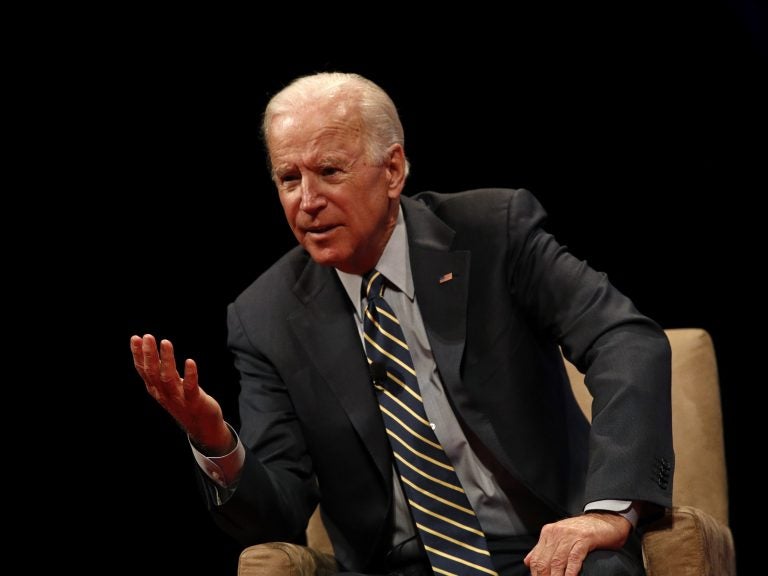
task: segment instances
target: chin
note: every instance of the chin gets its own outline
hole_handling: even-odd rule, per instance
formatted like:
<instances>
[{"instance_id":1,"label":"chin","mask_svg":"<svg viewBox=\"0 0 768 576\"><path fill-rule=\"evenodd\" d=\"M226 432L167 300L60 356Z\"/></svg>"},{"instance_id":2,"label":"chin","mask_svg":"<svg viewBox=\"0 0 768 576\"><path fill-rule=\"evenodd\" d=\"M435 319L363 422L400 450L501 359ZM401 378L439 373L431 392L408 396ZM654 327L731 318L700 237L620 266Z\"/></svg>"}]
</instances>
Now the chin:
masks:
<instances>
[{"instance_id":1,"label":"chin","mask_svg":"<svg viewBox=\"0 0 768 576\"><path fill-rule=\"evenodd\" d=\"M324 249L320 249L316 247L312 247L306 248L311 258L318 264L323 266L340 267L344 261L335 250Z\"/></svg>"}]
</instances>

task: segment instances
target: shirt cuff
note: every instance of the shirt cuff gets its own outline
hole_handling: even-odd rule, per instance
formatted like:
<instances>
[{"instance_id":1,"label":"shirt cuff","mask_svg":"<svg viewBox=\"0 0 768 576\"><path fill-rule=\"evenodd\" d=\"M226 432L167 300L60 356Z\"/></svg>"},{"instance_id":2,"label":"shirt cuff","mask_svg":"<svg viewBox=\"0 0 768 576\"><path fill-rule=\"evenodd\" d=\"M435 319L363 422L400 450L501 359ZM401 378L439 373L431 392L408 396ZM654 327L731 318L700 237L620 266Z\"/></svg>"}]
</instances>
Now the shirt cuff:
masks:
<instances>
[{"instance_id":1,"label":"shirt cuff","mask_svg":"<svg viewBox=\"0 0 768 576\"><path fill-rule=\"evenodd\" d=\"M227 425L233 436L237 441L236 447L230 452L222 456L206 456L196 448L188 436L189 443L196 461L202 470L214 483L223 488L234 488L239 480L245 460L245 450L243 445L234 429L227 422Z\"/></svg>"},{"instance_id":2,"label":"shirt cuff","mask_svg":"<svg viewBox=\"0 0 768 576\"><path fill-rule=\"evenodd\" d=\"M610 499L591 502L584 507L584 512L595 511L605 511L617 513L623 517L631 523L633 529L637 527L639 516L638 512L632 501L624 500L614 500Z\"/></svg>"}]
</instances>

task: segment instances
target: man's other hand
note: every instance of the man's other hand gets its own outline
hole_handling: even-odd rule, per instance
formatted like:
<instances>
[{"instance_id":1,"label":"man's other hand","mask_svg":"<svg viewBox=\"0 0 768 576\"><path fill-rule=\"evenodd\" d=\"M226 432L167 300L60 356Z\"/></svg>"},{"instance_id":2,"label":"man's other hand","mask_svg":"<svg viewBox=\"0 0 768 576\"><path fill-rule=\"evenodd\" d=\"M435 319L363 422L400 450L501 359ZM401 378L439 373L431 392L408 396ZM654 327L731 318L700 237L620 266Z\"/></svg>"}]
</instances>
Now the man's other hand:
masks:
<instances>
[{"instance_id":1,"label":"man's other hand","mask_svg":"<svg viewBox=\"0 0 768 576\"><path fill-rule=\"evenodd\" d=\"M597 549L620 549L625 543L632 529L631 523L621 515L607 512L589 512L583 515L565 519L555 523L545 525L542 529L538 543L525 558L524 563L530 568L532 576L577 576L588 553Z\"/></svg>"}]
</instances>

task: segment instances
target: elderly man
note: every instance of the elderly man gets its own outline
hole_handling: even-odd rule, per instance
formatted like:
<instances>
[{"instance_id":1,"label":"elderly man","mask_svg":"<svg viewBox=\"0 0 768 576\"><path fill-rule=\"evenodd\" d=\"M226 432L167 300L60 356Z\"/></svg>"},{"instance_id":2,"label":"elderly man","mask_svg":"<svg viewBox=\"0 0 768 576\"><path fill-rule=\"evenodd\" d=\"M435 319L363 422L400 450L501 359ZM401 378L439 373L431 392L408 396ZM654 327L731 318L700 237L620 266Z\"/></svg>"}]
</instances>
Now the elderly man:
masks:
<instances>
[{"instance_id":1,"label":"elderly man","mask_svg":"<svg viewBox=\"0 0 768 576\"><path fill-rule=\"evenodd\" d=\"M204 481L206 497L216 522L244 544L299 538L318 501L341 569L357 573L593 575L643 574L636 522L671 503L673 455L671 439L669 347L663 332L600 274L567 252L542 226L546 213L526 190L485 189L453 194L424 193L401 196L408 172L402 126L392 100L373 82L353 74L325 73L298 79L275 96L266 107L263 128L274 180L288 223L300 244L268 269L228 307L229 344L241 377L239 433L227 426L218 403L199 386L195 362L186 359L183 378L178 374L171 342L147 335L130 339L134 362L149 392L187 431ZM559 350L584 371L593 399L591 428L573 399Z\"/></svg>"}]
</instances>

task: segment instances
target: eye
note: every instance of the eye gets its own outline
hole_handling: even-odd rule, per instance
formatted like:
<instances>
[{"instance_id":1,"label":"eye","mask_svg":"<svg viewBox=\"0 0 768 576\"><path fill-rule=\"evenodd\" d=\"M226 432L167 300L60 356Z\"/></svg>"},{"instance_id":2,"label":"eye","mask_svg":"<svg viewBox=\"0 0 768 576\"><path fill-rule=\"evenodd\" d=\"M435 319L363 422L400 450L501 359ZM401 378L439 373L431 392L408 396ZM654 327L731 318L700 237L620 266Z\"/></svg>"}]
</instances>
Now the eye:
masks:
<instances>
[{"instance_id":1,"label":"eye","mask_svg":"<svg viewBox=\"0 0 768 576\"><path fill-rule=\"evenodd\" d=\"M298 173L290 172L286 172L286 173L278 175L278 180L281 185L289 185L296 182L300 180L300 176Z\"/></svg>"},{"instance_id":2,"label":"eye","mask_svg":"<svg viewBox=\"0 0 768 576\"><path fill-rule=\"evenodd\" d=\"M341 171L340 169L334 166L326 166L321 169L321 172L320 172L322 176L331 176L335 175Z\"/></svg>"}]
</instances>

